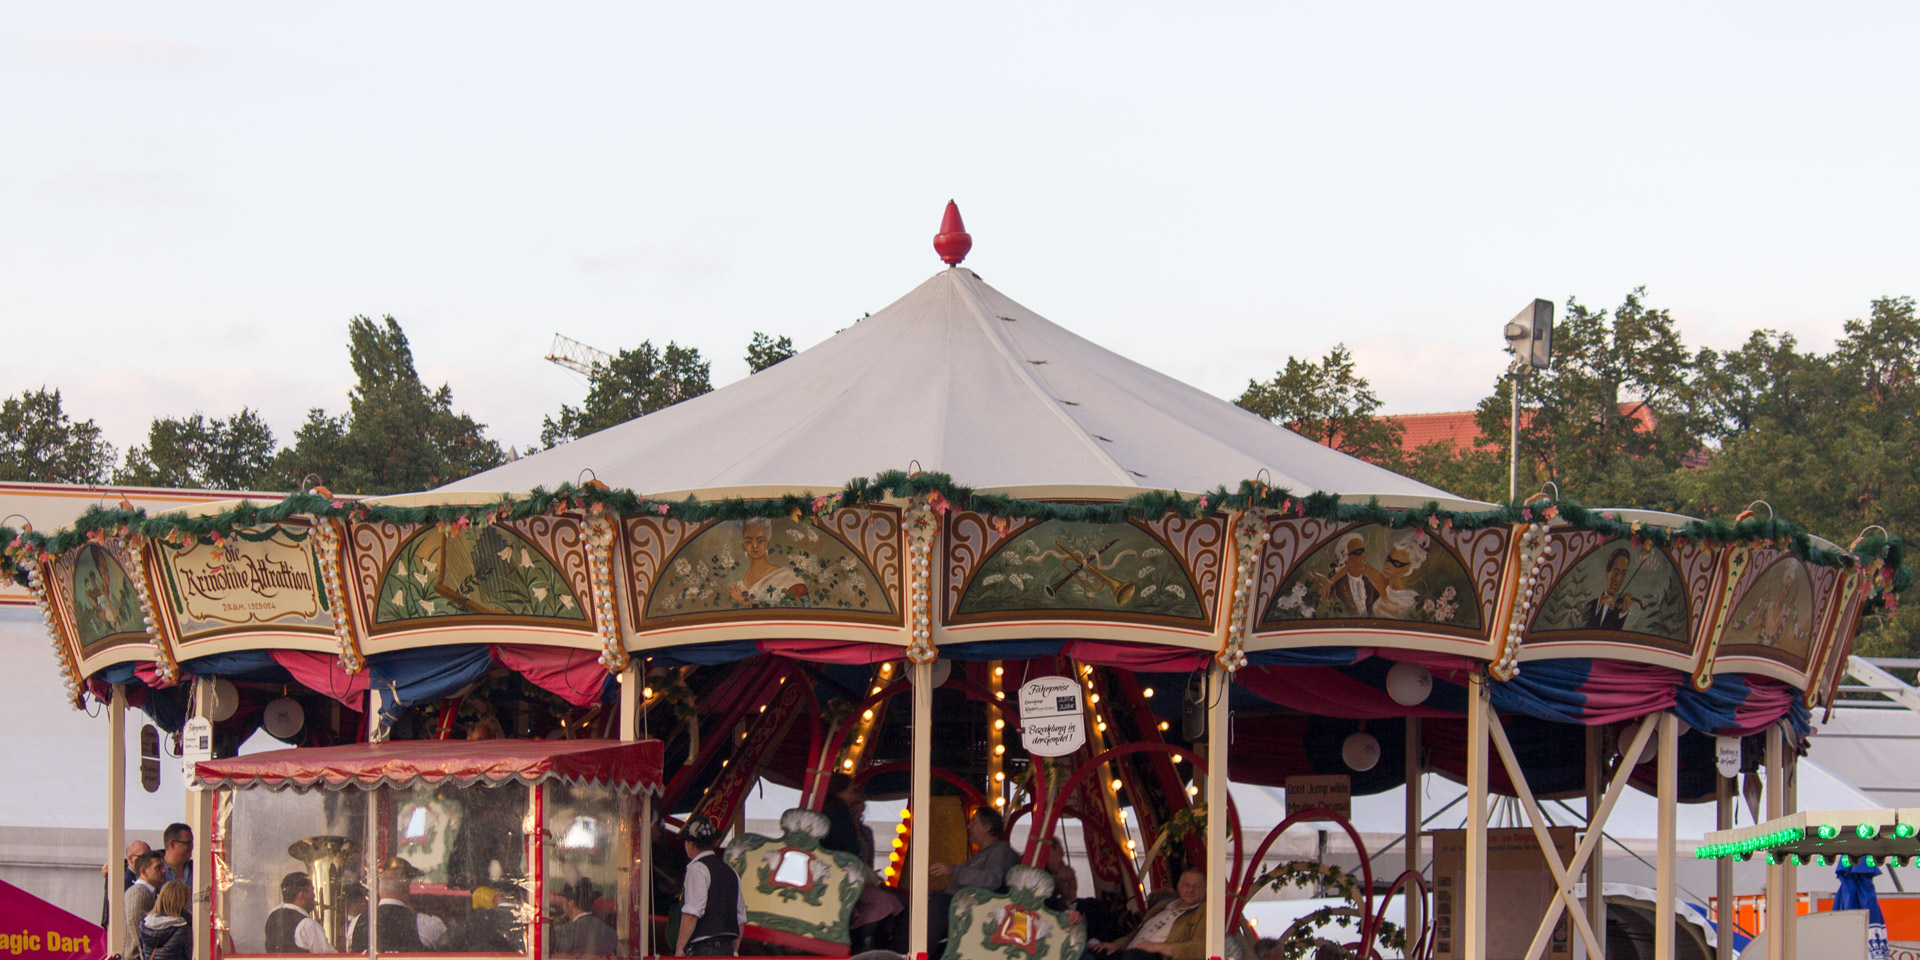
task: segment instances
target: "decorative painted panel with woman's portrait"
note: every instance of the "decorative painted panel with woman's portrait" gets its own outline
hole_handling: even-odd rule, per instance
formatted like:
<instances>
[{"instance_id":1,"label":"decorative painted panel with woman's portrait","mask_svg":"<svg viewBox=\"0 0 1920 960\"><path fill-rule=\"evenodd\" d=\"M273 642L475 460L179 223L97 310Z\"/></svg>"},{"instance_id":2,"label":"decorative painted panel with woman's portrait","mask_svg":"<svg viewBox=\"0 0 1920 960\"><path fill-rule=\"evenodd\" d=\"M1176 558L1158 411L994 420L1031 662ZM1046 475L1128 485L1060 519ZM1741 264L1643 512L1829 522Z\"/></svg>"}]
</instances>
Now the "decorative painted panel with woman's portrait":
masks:
<instances>
[{"instance_id":1,"label":"decorative painted panel with woman's portrait","mask_svg":"<svg viewBox=\"0 0 1920 960\"><path fill-rule=\"evenodd\" d=\"M1718 645L1717 657L1744 654L1757 654L1783 660L1796 667L1804 667L1813 644L1823 597L1804 562L1776 551L1756 551L1755 562L1750 565L1745 589L1736 594Z\"/></svg>"}]
</instances>

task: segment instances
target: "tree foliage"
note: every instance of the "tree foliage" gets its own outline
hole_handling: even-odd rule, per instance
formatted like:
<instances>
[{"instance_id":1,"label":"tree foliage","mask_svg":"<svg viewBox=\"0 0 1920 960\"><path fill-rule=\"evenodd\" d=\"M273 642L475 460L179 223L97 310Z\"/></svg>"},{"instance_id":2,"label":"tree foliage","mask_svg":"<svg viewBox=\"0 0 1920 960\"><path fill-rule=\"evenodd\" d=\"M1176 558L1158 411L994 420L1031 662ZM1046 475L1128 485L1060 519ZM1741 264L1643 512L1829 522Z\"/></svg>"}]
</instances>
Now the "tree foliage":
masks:
<instances>
[{"instance_id":1,"label":"tree foliage","mask_svg":"<svg viewBox=\"0 0 1920 960\"><path fill-rule=\"evenodd\" d=\"M658 350L648 341L643 341L637 348L621 350L608 365L596 365L589 376L589 391L581 406L563 405L557 416L544 417L540 444L549 447L602 430L710 391L709 363L701 358L698 349L669 342L663 350Z\"/></svg>"},{"instance_id":2,"label":"tree foliage","mask_svg":"<svg viewBox=\"0 0 1920 960\"><path fill-rule=\"evenodd\" d=\"M272 432L256 410L246 408L224 419L210 418L199 412L184 418L157 417L150 425L147 445L130 447L125 465L116 473L115 483L145 486L234 490L269 489L287 484L272 471L277 445Z\"/></svg>"},{"instance_id":3,"label":"tree foliage","mask_svg":"<svg viewBox=\"0 0 1920 960\"><path fill-rule=\"evenodd\" d=\"M105 481L116 459L113 447L101 438L101 431L91 419L75 422L64 411L61 392L43 387L0 400L0 481L83 484Z\"/></svg>"},{"instance_id":4,"label":"tree foliage","mask_svg":"<svg viewBox=\"0 0 1920 960\"><path fill-rule=\"evenodd\" d=\"M467 415L454 412L451 391L446 384L430 391L419 378L407 338L398 323L389 315L378 323L358 315L349 322L349 353L356 384L349 394L348 411L336 417L314 408L295 435L295 443L276 458L273 471L296 486L309 475L317 476L337 492L375 494L430 489L501 463L500 446L484 436L484 427Z\"/></svg>"},{"instance_id":5,"label":"tree foliage","mask_svg":"<svg viewBox=\"0 0 1920 960\"><path fill-rule=\"evenodd\" d=\"M1397 464L1404 427L1396 421L1375 415L1381 405L1368 380L1358 374L1350 353L1344 344L1338 344L1319 362L1289 358L1285 367L1267 381L1251 381L1235 404L1331 448L1378 463Z\"/></svg>"},{"instance_id":6,"label":"tree foliage","mask_svg":"<svg viewBox=\"0 0 1920 960\"><path fill-rule=\"evenodd\" d=\"M747 348L745 357L750 373L757 373L793 356L796 352L791 338L783 335L777 339L763 332L755 332Z\"/></svg>"}]
</instances>

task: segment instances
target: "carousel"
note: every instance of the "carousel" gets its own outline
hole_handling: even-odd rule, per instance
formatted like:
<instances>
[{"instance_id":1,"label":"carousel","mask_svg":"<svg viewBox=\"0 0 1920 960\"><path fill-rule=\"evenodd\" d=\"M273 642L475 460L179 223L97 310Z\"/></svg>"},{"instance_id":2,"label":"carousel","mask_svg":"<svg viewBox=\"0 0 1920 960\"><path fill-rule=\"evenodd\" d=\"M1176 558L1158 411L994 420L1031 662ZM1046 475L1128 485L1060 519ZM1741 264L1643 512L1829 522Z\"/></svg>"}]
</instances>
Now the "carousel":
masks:
<instances>
[{"instance_id":1,"label":"carousel","mask_svg":"<svg viewBox=\"0 0 1920 960\"><path fill-rule=\"evenodd\" d=\"M687 821L719 824L747 914L738 953L839 956L875 944L926 957L1069 960L1129 929L1163 889L1204 901L1191 939L1163 951L1178 960L1237 956L1606 957L1605 929L1598 847L1608 813L1627 788L1657 794L1662 818L1655 956L1674 958L1674 804L1728 799L1720 758L1765 775L1770 816L1793 816L1791 780L1812 712L1830 699L1860 620L1908 580L1895 540L1867 537L1843 549L1767 515L1715 520L1584 506L1554 490L1499 504L1466 501L1331 450L1102 348L1031 312L959 265L972 243L951 204L934 246L948 266L885 309L797 356L720 390L427 493L356 499L316 485L272 504L224 501L164 515L100 508L62 531L2 531L6 570L32 587L76 705L98 700L118 735L132 705L184 742L195 771L194 927L198 960L291 952L278 910L297 905L336 952L645 957L674 950ZM1300 825L1347 831L1344 801L1416 781L1433 771L1466 784L1466 830L1423 834L1419 792L1409 789L1403 873L1341 875L1353 921L1334 945L1303 934L1260 939L1242 917L1248 899L1312 866L1266 867L1275 838ZM1228 782L1286 787L1291 815L1265 835L1242 835ZM763 781L799 792L777 830L745 830L742 804ZM1005 837L1021 862L983 881L956 866ZM1528 815L1521 842L1488 835L1489 805L1504 795ZM1541 799L1585 796L1589 818L1577 832L1548 823ZM863 797L906 800L898 821L862 823ZM1094 889L1072 890L1066 848L1080 849ZM1793 890L1793 859L1768 865L1768 890Z\"/></svg>"}]
</instances>

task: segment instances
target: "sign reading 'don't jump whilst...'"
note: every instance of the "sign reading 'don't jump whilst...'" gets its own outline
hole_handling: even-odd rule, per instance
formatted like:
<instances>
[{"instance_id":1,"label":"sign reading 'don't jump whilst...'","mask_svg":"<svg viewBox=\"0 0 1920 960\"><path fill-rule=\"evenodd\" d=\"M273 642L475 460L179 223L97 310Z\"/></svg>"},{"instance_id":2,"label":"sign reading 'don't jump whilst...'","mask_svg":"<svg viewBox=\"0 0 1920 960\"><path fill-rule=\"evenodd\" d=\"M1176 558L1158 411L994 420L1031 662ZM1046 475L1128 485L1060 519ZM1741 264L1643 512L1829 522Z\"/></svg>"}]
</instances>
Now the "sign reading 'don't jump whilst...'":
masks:
<instances>
[{"instance_id":1,"label":"sign reading 'don't jump whilst...'","mask_svg":"<svg viewBox=\"0 0 1920 960\"><path fill-rule=\"evenodd\" d=\"M1077 750L1086 743L1086 725L1080 684L1070 677L1049 676L1033 679L1022 686L1019 695L1022 742L1030 754L1046 757L1064 756Z\"/></svg>"}]
</instances>

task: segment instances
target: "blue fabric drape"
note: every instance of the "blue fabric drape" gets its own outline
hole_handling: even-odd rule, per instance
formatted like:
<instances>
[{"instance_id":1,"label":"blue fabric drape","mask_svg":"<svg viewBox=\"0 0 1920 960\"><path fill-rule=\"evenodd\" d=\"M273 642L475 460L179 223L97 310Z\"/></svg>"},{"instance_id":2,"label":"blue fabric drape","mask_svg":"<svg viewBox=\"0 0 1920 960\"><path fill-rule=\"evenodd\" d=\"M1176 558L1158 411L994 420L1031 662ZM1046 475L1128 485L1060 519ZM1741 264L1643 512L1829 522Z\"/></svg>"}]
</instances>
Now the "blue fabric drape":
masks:
<instances>
[{"instance_id":1,"label":"blue fabric drape","mask_svg":"<svg viewBox=\"0 0 1920 960\"><path fill-rule=\"evenodd\" d=\"M1249 666L1346 666L1358 662L1366 652L1362 649L1350 647L1315 647L1308 648L1250 651L1246 653Z\"/></svg>"},{"instance_id":2,"label":"blue fabric drape","mask_svg":"<svg viewBox=\"0 0 1920 960\"><path fill-rule=\"evenodd\" d=\"M760 648L754 640L739 640L712 643L690 644L657 648L635 652L637 656L649 657L656 666L710 666L730 663L761 655Z\"/></svg>"},{"instance_id":3,"label":"blue fabric drape","mask_svg":"<svg viewBox=\"0 0 1920 960\"><path fill-rule=\"evenodd\" d=\"M379 654L368 658L370 688L381 691L381 719L389 724L397 720L404 705L436 700L450 695L482 679L494 664L490 647L484 644L437 646Z\"/></svg>"},{"instance_id":4,"label":"blue fabric drape","mask_svg":"<svg viewBox=\"0 0 1920 960\"><path fill-rule=\"evenodd\" d=\"M1527 662L1515 678L1505 682L1489 684L1491 705L1501 713L1516 713L1556 722L1584 723L1587 698L1582 689L1588 680L1592 667L1591 659L1572 658L1568 659Z\"/></svg>"},{"instance_id":5,"label":"blue fabric drape","mask_svg":"<svg viewBox=\"0 0 1920 960\"><path fill-rule=\"evenodd\" d=\"M1053 656L1061 651L1066 644L1065 640L999 640L948 644L940 648L939 655L944 658L959 661L1021 660Z\"/></svg>"},{"instance_id":6,"label":"blue fabric drape","mask_svg":"<svg viewBox=\"0 0 1920 960\"><path fill-rule=\"evenodd\" d=\"M183 672L195 676L219 676L234 680L271 683L293 683L292 675L279 665L266 649L212 654L184 661L181 665Z\"/></svg>"}]
</instances>

